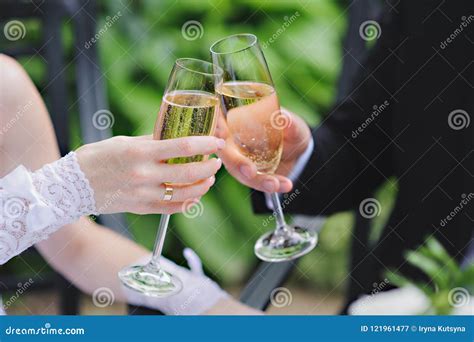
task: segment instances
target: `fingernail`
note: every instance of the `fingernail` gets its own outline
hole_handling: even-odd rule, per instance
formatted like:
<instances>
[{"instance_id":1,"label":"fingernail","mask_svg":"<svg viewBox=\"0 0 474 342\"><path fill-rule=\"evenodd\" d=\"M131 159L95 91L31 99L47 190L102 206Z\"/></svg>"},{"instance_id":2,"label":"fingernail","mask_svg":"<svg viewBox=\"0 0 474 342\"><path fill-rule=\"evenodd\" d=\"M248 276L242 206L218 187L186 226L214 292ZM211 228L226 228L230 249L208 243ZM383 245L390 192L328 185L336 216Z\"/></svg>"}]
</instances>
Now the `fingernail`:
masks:
<instances>
[{"instance_id":1,"label":"fingernail","mask_svg":"<svg viewBox=\"0 0 474 342\"><path fill-rule=\"evenodd\" d=\"M271 180L265 180L263 183L263 187L266 191L270 192L274 192L275 190L275 183Z\"/></svg>"},{"instance_id":2,"label":"fingernail","mask_svg":"<svg viewBox=\"0 0 474 342\"><path fill-rule=\"evenodd\" d=\"M251 177L251 169L250 167L246 165L242 165L240 168L240 172L247 178L250 179Z\"/></svg>"},{"instance_id":3,"label":"fingernail","mask_svg":"<svg viewBox=\"0 0 474 342\"><path fill-rule=\"evenodd\" d=\"M225 140L221 139L217 139L217 145L218 149L223 149L225 146Z\"/></svg>"},{"instance_id":4,"label":"fingernail","mask_svg":"<svg viewBox=\"0 0 474 342\"><path fill-rule=\"evenodd\" d=\"M219 169L222 165L222 160L219 158L215 158L219 166Z\"/></svg>"},{"instance_id":5,"label":"fingernail","mask_svg":"<svg viewBox=\"0 0 474 342\"><path fill-rule=\"evenodd\" d=\"M289 189L286 192L292 191L291 190L293 187L293 182L290 180L285 180L285 186Z\"/></svg>"},{"instance_id":6,"label":"fingernail","mask_svg":"<svg viewBox=\"0 0 474 342\"><path fill-rule=\"evenodd\" d=\"M212 176L209 178L209 182L211 186L215 183L215 176Z\"/></svg>"}]
</instances>

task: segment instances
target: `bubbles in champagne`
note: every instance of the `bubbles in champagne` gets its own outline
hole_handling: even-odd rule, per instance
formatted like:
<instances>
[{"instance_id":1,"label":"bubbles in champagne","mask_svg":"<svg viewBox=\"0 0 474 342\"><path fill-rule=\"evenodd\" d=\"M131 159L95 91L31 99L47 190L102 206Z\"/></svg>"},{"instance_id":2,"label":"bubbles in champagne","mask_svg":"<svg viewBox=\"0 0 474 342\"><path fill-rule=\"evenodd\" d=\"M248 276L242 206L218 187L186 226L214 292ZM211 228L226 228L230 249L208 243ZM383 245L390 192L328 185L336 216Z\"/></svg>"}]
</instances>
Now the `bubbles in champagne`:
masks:
<instances>
[{"instance_id":1,"label":"bubbles in champagne","mask_svg":"<svg viewBox=\"0 0 474 342\"><path fill-rule=\"evenodd\" d=\"M215 95L207 92L199 91L176 91L165 94L161 108L159 118L155 127L154 137L161 140L177 138L189 136L203 136L212 135L214 131L216 122L215 117L218 100ZM204 157L201 155L196 156L175 158L168 160L168 163L184 163L201 161Z\"/></svg>"},{"instance_id":2,"label":"bubbles in champagne","mask_svg":"<svg viewBox=\"0 0 474 342\"><path fill-rule=\"evenodd\" d=\"M263 173L273 173L278 166L281 157L283 137L281 128L275 126L273 113L280 112L280 109L277 97L273 87L266 84L254 82L226 82L216 91L221 95L224 111L226 115L228 127L232 135L234 142L242 154L251 160L256 164L258 172Z\"/></svg>"}]
</instances>

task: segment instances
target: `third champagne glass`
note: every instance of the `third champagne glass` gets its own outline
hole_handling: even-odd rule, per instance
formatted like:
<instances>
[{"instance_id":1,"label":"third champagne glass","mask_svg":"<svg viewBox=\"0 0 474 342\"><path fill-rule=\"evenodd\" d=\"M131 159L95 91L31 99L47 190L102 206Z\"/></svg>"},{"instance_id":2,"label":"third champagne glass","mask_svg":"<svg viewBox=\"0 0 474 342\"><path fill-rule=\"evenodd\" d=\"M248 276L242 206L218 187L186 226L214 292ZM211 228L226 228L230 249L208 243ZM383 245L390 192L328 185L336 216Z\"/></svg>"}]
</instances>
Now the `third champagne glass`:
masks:
<instances>
[{"instance_id":1,"label":"third champagne glass","mask_svg":"<svg viewBox=\"0 0 474 342\"><path fill-rule=\"evenodd\" d=\"M218 112L219 101L214 89L222 82L222 69L207 62L190 58L182 58L177 60L170 75L154 130L154 139L160 140L178 138L188 136L213 135L216 123L216 116ZM129 288L146 295L157 297L165 297L179 292L182 288L182 283L177 277L164 270L160 265L160 258L167 229L171 215L163 214L160 220L152 258L148 264L126 267L119 272L119 279ZM170 159L164 162L170 164L197 162L204 160L207 156L198 155L191 157L183 157Z\"/></svg>"},{"instance_id":2,"label":"third champagne glass","mask_svg":"<svg viewBox=\"0 0 474 342\"><path fill-rule=\"evenodd\" d=\"M262 174L273 174L279 165L283 146L283 128L288 119L281 114L279 103L265 58L255 35L251 34L237 34L222 39L214 43L211 47L211 54L214 64L221 66L224 70L224 79L222 85L216 89L221 98L221 103L233 142L241 154L256 164L258 172ZM271 198L277 225L276 229L263 235L257 242L255 246L255 253L262 260L272 262L280 262L295 259L309 252L317 245L317 233L304 228L288 225L285 221L278 193L271 193Z\"/></svg>"}]
</instances>

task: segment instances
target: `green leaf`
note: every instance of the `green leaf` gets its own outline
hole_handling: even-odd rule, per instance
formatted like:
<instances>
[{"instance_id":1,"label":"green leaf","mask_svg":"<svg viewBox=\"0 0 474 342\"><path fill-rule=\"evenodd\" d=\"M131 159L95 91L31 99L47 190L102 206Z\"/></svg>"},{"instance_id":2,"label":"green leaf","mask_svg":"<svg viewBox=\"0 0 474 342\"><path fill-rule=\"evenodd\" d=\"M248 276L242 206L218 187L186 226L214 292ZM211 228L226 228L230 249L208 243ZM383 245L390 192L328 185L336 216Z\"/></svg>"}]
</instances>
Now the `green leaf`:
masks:
<instances>
[{"instance_id":1,"label":"green leaf","mask_svg":"<svg viewBox=\"0 0 474 342\"><path fill-rule=\"evenodd\" d=\"M434 260L424 255L420 252L415 251L411 251L407 253L407 260L411 265L415 266L428 275L439 288L447 288L449 281L449 275L447 275L445 271L444 273L441 265Z\"/></svg>"},{"instance_id":2,"label":"green leaf","mask_svg":"<svg viewBox=\"0 0 474 342\"><path fill-rule=\"evenodd\" d=\"M441 243L437 240L432 237L427 240L425 245L427 250L427 254L436 260L445 267L447 272L450 272L451 279L455 279L459 276L461 271L460 268L456 262L448 253Z\"/></svg>"}]
</instances>

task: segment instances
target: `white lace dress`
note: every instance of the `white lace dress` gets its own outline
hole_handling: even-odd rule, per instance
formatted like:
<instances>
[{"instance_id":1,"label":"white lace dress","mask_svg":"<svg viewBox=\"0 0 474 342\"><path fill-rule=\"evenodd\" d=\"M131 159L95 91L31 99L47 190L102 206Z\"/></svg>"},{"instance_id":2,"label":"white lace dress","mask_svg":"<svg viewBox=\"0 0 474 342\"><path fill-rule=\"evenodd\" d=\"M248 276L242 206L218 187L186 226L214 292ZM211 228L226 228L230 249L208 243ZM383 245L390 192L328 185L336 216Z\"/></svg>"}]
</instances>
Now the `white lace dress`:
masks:
<instances>
[{"instance_id":1,"label":"white lace dress","mask_svg":"<svg viewBox=\"0 0 474 342\"><path fill-rule=\"evenodd\" d=\"M0 180L0 265L4 263L14 256L19 254L32 245L44 239L61 227L76 220L82 216L90 214L96 214L94 195L87 179L80 169L75 152L71 152L64 157L34 172L30 172L23 166L19 166L9 174Z\"/></svg>"},{"instance_id":2,"label":"white lace dress","mask_svg":"<svg viewBox=\"0 0 474 342\"><path fill-rule=\"evenodd\" d=\"M78 164L76 154L72 152L64 157L33 172L28 171L24 166L19 166L12 172L0 179L0 264L4 264L11 258L19 254L34 244L46 238L64 225L74 222L82 216L92 214L97 214L95 206L94 194L87 179Z\"/></svg>"}]
</instances>

